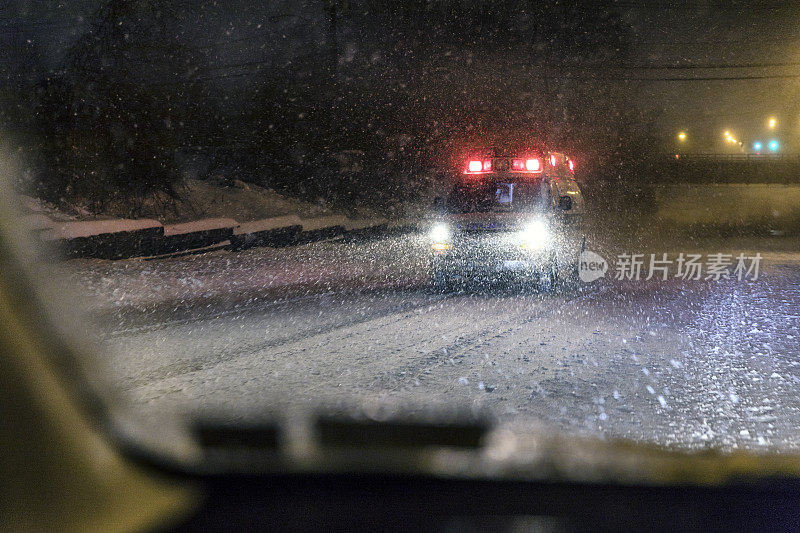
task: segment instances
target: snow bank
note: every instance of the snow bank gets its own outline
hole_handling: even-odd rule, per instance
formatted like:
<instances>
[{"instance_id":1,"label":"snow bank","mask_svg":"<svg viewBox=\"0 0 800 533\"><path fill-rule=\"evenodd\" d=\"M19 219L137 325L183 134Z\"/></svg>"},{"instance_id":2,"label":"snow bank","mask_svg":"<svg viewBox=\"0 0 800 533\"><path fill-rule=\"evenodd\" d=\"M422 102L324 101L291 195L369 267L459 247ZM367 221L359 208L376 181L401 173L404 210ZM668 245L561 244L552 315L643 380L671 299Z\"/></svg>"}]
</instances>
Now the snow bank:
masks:
<instances>
[{"instance_id":1,"label":"snow bank","mask_svg":"<svg viewBox=\"0 0 800 533\"><path fill-rule=\"evenodd\" d=\"M284 196L270 189L264 188L252 183L247 183L247 188L227 187L207 181L188 180L184 189L185 205L179 206L181 219L186 221L190 213L201 213L209 217L230 217L240 221L256 221L280 216L295 215L306 218L331 214L329 210L319 205Z\"/></svg>"},{"instance_id":2,"label":"snow bank","mask_svg":"<svg viewBox=\"0 0 800 533\"><path fill-rule=\"evenodd\" d=\"M302 220L303 233L340 227L343 232L347 226L348 220L345 216L339 215L333 215L329 216L325 216Z\"/></svg>"},{"instance_id":3,"label":"snow bank","mask_svg":"<svg viewBox=\"0 0 800 533\"><path fill-rule=\"evenodd\" d=\"M234 230L235 235L251 234L266 231L271 231L295 226L302 227L303 223L299 217L295 215L288 215L286 216L276 217L239 224Z\"/></svg>"},{"instance_id":4,"label":"snow bank","mask_svg":"<svg viewBox=\"0 0 800 533\"><path fill-rule=\"evenodd\" d=\"M54 227L56 223L44 214L34 213L22 217L22 222L25 227L33 231L40 231L50 229Z\"/></svg>"},{"instance_id":5,"label":"snow bank","mask_svg":"<svg viewBox=\"0 0 800 533\"><path fill-rule=\"evenodd\" d=\"M122 313L161 310L171 317L177 308L184 309L188 318L211 309L227 310L301 295L374 288L419 286L427 280L427 265L425 243L407 235L377 246L369 242L346 246L332 246L322 243L296 247L261 247L234 253L196 254L162 260L109 262L78 260L61 265L79 285L91 312ZM153 319L142 316L149 322Z\"/></svg>"},{"instance_id":6,"label":"snow bank","mask_svg":"<svg viewBox=\"0 0 800 533\"><path fill-rule=\"evenodd\" d=\"M141 220L115 219L113 220L87 221L67 222L57 223L43 233L42 238L46 240L51 240L87 238L120 233L128 233L152 230L161 235L163 227L159 221L145 219Z\"/></svg>"},{"instance_id":7,"label":"snow bank","mask_svg":"<svg viewBox=\"0 0 800 533\"><path fill-rule=\"evenodd\" d=\"M238 224L235 220L228 218L211 218L182 223L166 225L164 227L164 233L165 237L170 237L195 233L209 232L217 230L230 230L232 235L233 230Z\"/></svg>"},{"instance_id":8,"label":"snow bank","mask_svg":"<svg viewBox=\"0 0 800 533\"><path fill-rule=\"evenodd\" d=\"M380 217L376 218L370 218L348 219L345 228L347 232L369 230L376 230L387 226L388 222L385 218Z\"/></svg>"}]
</instances>

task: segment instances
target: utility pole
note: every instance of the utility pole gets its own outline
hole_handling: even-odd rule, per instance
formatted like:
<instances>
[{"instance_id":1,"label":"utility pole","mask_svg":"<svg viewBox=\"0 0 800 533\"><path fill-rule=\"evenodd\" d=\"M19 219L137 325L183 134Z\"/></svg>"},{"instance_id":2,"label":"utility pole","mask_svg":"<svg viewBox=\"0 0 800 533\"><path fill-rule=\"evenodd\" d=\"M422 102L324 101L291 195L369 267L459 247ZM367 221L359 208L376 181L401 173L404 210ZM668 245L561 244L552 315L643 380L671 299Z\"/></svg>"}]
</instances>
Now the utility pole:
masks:
<instances>
[{"instance_id":1,"label":"utility pole","mask_svg":"<svg viewBox=\"0 0 800 533\"><path fill-rule=\"evenodd\" d=\"M337 115L338 99L339 95L338 84L338 63L339 59L338 30L338 4L339 0L323 0L326 34L327 60L327 68L326 68L328 88L326 98L328 101L328 111L323 114L323 121L328 131L333 131L338 122Z\"/></svg>"},{"instance_id":2,"label":"utility pole","mask_svg":"<svg viewBox=\"0 0 800 533\"><path fill-rule=\"evenodd\" d=\"M323 0L326 26L326 42L328 50L328 74L332 82L335 83L337 79L338 63L339 58L338 41L338 0Z\"/></svg>"}]
</instances>

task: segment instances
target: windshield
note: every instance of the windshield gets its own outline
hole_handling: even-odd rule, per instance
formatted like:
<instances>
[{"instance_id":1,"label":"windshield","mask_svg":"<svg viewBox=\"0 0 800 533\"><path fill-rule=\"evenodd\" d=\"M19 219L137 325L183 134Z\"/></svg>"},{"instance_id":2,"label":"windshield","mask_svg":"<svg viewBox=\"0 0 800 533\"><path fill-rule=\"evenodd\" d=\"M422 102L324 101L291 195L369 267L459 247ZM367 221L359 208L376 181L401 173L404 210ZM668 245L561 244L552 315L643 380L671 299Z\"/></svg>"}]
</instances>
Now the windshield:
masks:
<instances>
[{"instance_id":1,"label":"windshield","mask_svg":"<svg viewBox=\"0 0 800 533\"><path fill-rule=\"evenodd\" d=\"M504 182L496 182L491 184L482 186L456 186L447 199L447 206L449 211L456 213L485 212L532 212L543 203L541 184L536 183Z\"/></svg>"},{"instance_id":2,"label":"windshield","mask_svg":"<svg viewBox=\"0 0 800 533\"><path fill-rule=\"evenodd\" d=\"M58 282L78 294L73 308L86 313L86 334L101 347L103 373L141 414L178 410L188 420L220 419L236 424L266 416L324 412L374 420L462 413L512 432L552 431L573 438L619 439L671 450L774 453L800 452L800 112L797 33L800 11L792 2L731 2L724 11L709 3L665 2L371 1L259 2L87 0L62 4L13 0L2 7L2 156L16 167L6 187L19 195L20 220Z\"/></svg>"}]
</instances>

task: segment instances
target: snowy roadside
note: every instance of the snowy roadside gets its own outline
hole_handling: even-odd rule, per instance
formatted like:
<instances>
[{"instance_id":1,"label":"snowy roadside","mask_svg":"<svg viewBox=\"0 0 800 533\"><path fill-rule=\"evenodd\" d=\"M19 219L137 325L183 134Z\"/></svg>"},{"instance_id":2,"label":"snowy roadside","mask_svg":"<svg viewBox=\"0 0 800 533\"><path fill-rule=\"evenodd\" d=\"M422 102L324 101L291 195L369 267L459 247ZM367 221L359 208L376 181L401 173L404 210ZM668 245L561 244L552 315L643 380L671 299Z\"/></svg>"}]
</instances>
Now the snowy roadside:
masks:
<instances>
[{"instance_id":1,"label":"snowy roadside","mask_svg":"<svg viewBox=\"0 0 800 533\"><path fill-rule=\"evenodd\" d=\"M208 313L237 306L247 306L259 301L274 300L320 293L353 290L378 290L386 288L400 288L418 285L425 280L427 258L422 249L424 242L412 235L376 239L358 243L334 241L322 242L287 248L261 248L232 253L224 251L151 261L143 260L112 261L79 259L61 265L71 280L76 283L82 296L81 304L93 315L116 315L137 314L160 311L204 308Z\"/></svg>"},{"instance_id":2,"label":"snowy roadside","mask_svg":"<svg viewBox=\"0 0 800 533\"><path fill-rule=\"evenodd\" d=\"M63 263L61 267L82 292L82 304L92 314L134 314L163 310L198 309L202 305L207 313L266 300L296 298L326 292L418 287L427 279L427 258L426 239L418 234L384 236L361 242L330 241L283 248L257 248L233 253L221 250L202 254L150 260L105 261L106 260L79 259ZM656 238L633 239L623 246L617 239L589 239L589 245L611 259L617 252L632 251L638 253L687 251L762 253L764 267L800 263L800 251L794 238L773 239L768 242L753 239L707 239L705 242L670 242L663 238L660 245ZM631 248L631 241L638 241L639 245Z\"/></svg>"},{"instance_id":3,"label":"snowy roadside","mask_svg":"<svg viewBox=\"0 0 800 533\"><path fill-rule=\"evenodd\" d=\"M232 186L223 186L212 181L186 180L178 189L179 199L169 199L155 196L136 202L123 201L105 206L102 212L95 212L79 201L72 203L65 201L59 206L28 196L22 196L22 206L26 212L43 215L55 221L80 221L114 219L155 219L164 224L182 223L205 218L232 218L240 222L244 222L286 215L295 215L305 218L309 218L337 214L324 204L315 204L284 196L270 189L238 181Z\"/></svg>"}]
</instances>

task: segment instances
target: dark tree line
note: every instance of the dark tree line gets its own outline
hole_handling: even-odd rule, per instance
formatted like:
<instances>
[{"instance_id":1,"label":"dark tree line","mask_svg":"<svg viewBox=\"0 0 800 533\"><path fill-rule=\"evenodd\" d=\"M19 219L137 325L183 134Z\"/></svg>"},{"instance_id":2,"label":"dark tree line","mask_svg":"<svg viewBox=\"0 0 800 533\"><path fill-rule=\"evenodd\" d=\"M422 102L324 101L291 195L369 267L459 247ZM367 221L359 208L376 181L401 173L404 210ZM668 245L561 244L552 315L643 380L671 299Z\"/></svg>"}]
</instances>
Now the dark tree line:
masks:
<instances>
[{"instance_id":1,"label":"dark tree line","mask_svg":"<svg viewBox=\"0 0 800 533\"><path fill-rule=\"evenodd\" d=\"M620 12L605 2L548 3L518 0L495 1L423 0L396 3L386 0L324 0L326 47L306 62L264 74L254 99L255 104L241 124L253 125L252 145L263 147L271 154L267 168L259 172L270 176L274 185L310 195L337 195L349 201L376 199L387 201L424 191L423 170L451 168L467 146L520 138L572 151L595 161L619 161L642 155L633 149L632 137L642 133L628 130L628 125L642 122L617 95L617 88L590 80L576 68L622 63L628 55L629 34ZM342 174L329 154L352 149L363 150L367 163L359 175Z\"/></svg>"},{"instance_id":2,"label":"dark tree line","mask_svg":"<svg viewBox=\"0 0 800 533\"><path fill-rule=\"evenodd\" d=\"M578 76L586 66L625 61L629 36L621 13L608 2L538 2L531 0L320 0L312 6L317 18L297 17L292 35L304 35L304 25L318 27L320 39L297 40L290 61L266 52L268 67L233 81L220 74L206 54L208 39L192 33L205 3L174 0L105 0L93 18L90 31L71 47L60 73L40 82L33 98L38 183L40 194L53 199L65 196L84 197L98 203L123 200L132 202L152 194L174 195L183 173L179 154L202 154L209 174L221 173L274 187L292 194L352 205L362 202L389 204L417 195L432 172L448 168L466 147L515 137L563 148L599 164L612 152L616 162L635 155L625 152L639 132L627 126L643 122L609 84Z\"/></svg>"},{"instance_id":3,"label":"dark tree line","mask_svg":"<svg viewBox=\"0 0 800 533\"><path fill-rule=\"evenodd\" d=\"M70 49L59 72L40 82L36 88L34 127L39 132L36 150L39 156L38 192L46 198L81 197L93 202L99 210L106 201L132 201L132 207L145 196L159 192L173 197L180 177L174 155L181 146L198 140L211 124L205 117L208 90L199 79L205 60L185 38L184 25L191 20L191 12L175 3L152 0L110 0L96 12L90 29Z\"/></svg>"}]
</instances>

